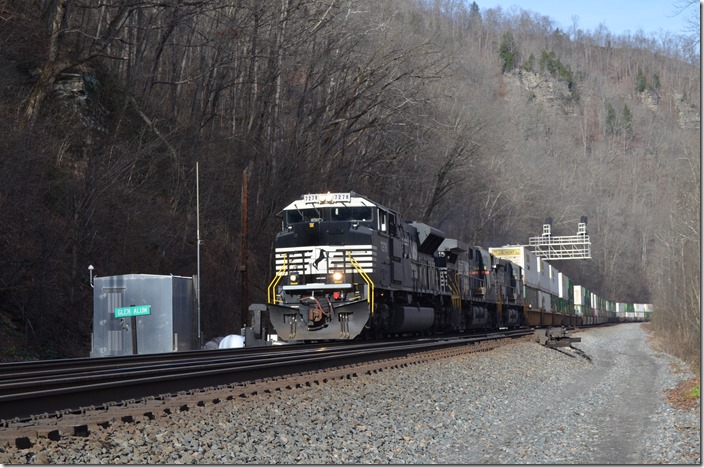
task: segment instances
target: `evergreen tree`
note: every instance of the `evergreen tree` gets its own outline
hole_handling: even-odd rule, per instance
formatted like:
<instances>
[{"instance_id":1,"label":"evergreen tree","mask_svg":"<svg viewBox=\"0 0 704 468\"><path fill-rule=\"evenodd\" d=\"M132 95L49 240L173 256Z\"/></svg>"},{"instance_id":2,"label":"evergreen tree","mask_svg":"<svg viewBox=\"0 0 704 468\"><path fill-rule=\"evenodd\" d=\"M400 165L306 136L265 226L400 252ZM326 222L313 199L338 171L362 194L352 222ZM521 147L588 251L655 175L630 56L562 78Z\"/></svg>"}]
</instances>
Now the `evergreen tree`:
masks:
<instances>
[{"instance_id":1,"label":"evergreen tree","mask_svg":"<svg viewBox=\"0 0 704 468\"><path fill-rule=\"evenodd\" d=\"M612 135L615 133L616 129L617 120L615 111L609 102L606 107L607 114L606 117L606 134Z\"/></svg>"},{"instance_id":2,"label":"evergreen tree","mask_svg":"<svg viewBox=\"0 0 704 468\"><path fill-rule=\"evenodd\" d=\"M529 56L528 60L524 63L524 68L525 70L530 72L534 71L535 59L535 58L532 52Z\"/></svg>"},{"instance_id":3,"label":"evergreen tree","mask_svg":"<svg viewBox=\"0 0 704 468\"><path fill-rule=\"evenodd\" d=\"M645 76L641 69L638 69L638 71L636 79L636 89L638 93L642 93L646 88L647 86L647 81Z\"/></svg>"},{"instance_id":4,"label":"evergreen tree","mask_svg":"<svg viewBox=\"0 0 704 468\"><path fill-rule=\"evenodd\" d=\"M511 32L506 32L503 36L501 45L499 50L499 54L502 62L502 73L512 70L516 66L517 58L517 47L513 36Z\"/></svg>"},{"instance_id":5,"label":"evergreen tree","mask_svg":"<svg viewBox=\"0 0 704 468\"><path fill-rule=\"evenodd\" d=\"M660 79L657 73L654 73L652 79L652 87L655 91L659 91L660 87Z\"/></svg>"},{"instance_id":6,"label":"evergreen tree","mask_svg":"<svg viewBox=\"0 0 704 468\"><path fill-rule=\"evenodd\" d=\"M473 1L471 5L470 6L470 13L469 11L470 20L474 21L475 20L481 20L481 17L479 7L476 2Z\"/></svg>"},{"instance_id":7,"label":"evergreen tree","mask_svg":"<svg viewBox=\"0 0 704 468\"><path fill-rule=\"evenodd\" d=\"M623 118L622 127L626 135L628 136L632 135L632 128L633 118L630 110L626 104L624 104L623 114Z\"/></svg>"}]
</instances>

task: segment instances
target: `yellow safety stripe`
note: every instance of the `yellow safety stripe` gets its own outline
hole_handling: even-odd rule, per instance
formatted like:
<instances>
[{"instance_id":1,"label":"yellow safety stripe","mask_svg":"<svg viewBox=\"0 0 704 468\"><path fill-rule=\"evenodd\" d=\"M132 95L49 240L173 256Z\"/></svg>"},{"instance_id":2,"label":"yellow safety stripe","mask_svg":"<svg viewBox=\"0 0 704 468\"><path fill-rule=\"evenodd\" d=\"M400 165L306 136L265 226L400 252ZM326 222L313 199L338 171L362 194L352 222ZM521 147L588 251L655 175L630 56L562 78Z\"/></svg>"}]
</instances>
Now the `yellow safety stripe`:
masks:
<instances>
[{"instance_id":1,"label":"yellow safety stripe","mask_svg":"<svg viewBox=\"0 0 704 468\"><path fill-rule=\"evenodd\" d=\"M350 251L346 251L350 260L356 271L360 274L369 287L371 294L369 294L367 300L370 304L371 312L372 316L374 313L374 284L368 275L361 266L351 255Z\"/></svg>"}]
</instances>

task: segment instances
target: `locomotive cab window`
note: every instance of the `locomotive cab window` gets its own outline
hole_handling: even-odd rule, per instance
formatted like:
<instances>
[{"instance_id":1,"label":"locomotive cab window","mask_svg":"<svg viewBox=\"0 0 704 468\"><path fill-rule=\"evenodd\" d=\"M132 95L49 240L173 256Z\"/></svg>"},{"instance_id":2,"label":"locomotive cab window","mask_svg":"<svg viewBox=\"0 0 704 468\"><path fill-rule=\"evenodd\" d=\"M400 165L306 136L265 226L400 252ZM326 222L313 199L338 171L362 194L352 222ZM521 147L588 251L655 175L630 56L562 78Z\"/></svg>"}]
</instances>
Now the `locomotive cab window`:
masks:
<instances>
[{"instance_id":1,"label":"locomotive cab window","mask_svg":"<svg viewBox=\"0 0 704 468\"><path fill-rule=\"evenodd\" d=\"M313 208L304 208L306 209L290 210L286 211L285 221L287 225L289 225L304 222L309 222L318 218L321 218L320 210Z\"/></svg>"},{"instance_id":2,"label":"locomotive cab window","mask_svg":"<svg viewBox=\"0 0 704 468\"><path fill-rule=\"evenodd\" d=\"M388 224L387 219L387 212L383 210L379 210L378 215L378 230L381 232L387 232L387 228Z\"/></svg>"},{"instance_id":3,"label":"locomotive cab window","mask_svg":"<svg viewBox=\"0 0 704 468\"><path fill-rule=\"evenodd\" d=\"M389 223L389 232L392 236L396 237L397 234L396 217L394 213L389 213L388 217Z\"/></svg>"},{"instance_id":4,"label":"locomotive cab window","mask_svg":"<svg viewBox=\"0 0 704 468\"><path fill-rule=\"evenodd\" d=\"M302 223L328 221L352 221L366 223L370 223L373 219L372 207L331 207L329 208L308 208L286 211L285 217L285 221L287 225Z\"/></svg>"},{"instance_id":5,"label":"locomotive cab window","mask_svg":"<svg viewBox=\"0 0 704 468\"><path fill-rule=\"evenodd\" d=\"M332 207L330 210L330 219L333 221L352 221L367 222L372 220L372 209L368 207Z\"/></svg>"}]
</instances>

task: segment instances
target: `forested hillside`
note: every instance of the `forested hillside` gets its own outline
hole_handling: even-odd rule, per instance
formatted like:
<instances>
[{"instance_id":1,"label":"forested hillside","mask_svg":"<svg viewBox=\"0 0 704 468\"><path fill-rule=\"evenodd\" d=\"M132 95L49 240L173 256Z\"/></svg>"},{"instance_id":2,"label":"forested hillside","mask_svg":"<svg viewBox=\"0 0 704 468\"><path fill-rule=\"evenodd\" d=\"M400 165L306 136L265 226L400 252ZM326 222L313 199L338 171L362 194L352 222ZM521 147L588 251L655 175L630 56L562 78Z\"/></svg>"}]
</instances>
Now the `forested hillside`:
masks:
<instances>
[{"instance_id":1,"label":"forested hillside","mask_svg":"<svg viewBox=\"0 0 704 468\"><path fill-rule=\"evenodd\" d=\"M0 3L0 306L2 355L87 356L90 347L92 296L87 267L92 263L98 276L134 273L192 275L196 273L196 161L200 172L202 310L204 338L235 332L241 325L241 275L247 270L250 302L266 302L265 288L272 276L271 249L282 207L303 193L356 191L399 211L407 218L430 223L467 242L488 246L523 242L540 233L546 217L553 217L553 235L575 235L580 216L587 216L593 260L560 263L556 267L601 296L618 301L655 303L655 326L680 355L698 359L700 340L700 65L698 38L666 34L619 36L606 31L559 30L548 16L483 9L481 2L402 0L186 0L177 2L106 0L10 0ZM248 251L242 252L242 179L248 173Z\"/></svg>"}]
</instances>

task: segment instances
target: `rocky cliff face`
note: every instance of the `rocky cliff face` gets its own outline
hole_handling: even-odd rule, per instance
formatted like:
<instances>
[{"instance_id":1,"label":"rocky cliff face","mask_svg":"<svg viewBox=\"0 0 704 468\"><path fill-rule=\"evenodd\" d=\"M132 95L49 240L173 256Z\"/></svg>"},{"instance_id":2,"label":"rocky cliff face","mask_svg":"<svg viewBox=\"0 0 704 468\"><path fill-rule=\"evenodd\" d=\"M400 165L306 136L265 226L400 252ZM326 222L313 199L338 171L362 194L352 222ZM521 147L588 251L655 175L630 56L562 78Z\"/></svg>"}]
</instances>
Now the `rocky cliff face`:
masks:
<instances>
[{"instance_id":1,"label":"rocky cliff face","mask_svg":"<svg viewBox=\"0 0 704 468\"><path fill-rule=\"evenodd\" d=\"M535 99L540 102L551 102L557 99L565 99L571 97L571 93L568 88L566 83L535 72L530 72L519 69L515 69L505 75L505 79L512 81L525 90L533 94Z\"/></svg>"},{"instance_id":2,"label":"rocky cliff face","mask_svg":"<svg viewBox=\"0 0 704 468\"><path fill-rule=\"evenodd\" d=\"M688 102L687 102L683 93L675 92L673 96L678 112L678 122L680 127L684 129L700 129L700 111L695 106Z\"/></svg>"},{"instance_id":3,"label":"rocky cliff face","mask_svg":"<svg viewBox=\"0 0 704 468\"><path fill-rule=\"evenodd\" d=\"M505 74L503 78L508 90L505 98L515 104L530 102L537 102L550 109L560 110L567 115L575 115L576 108L573 94L570 90L566 81L535 72L530 72L520 69L515 69ZM684 129L700 129L700 111L696 106L687 101L686 97L683 93L674 91L671 95L677 109L679 126ZM655 111L659 109L662 104L662 97L658 92L649 89L639 93L635 93L625 97L630 100L638 99L643 106ZM580 89L580 100L590 94L588 90Z\"/></svg>"},{"instance_id":4,"label":"rocky cliff face","mask_svg":"<svg viewBox=\"0 0 704 468\"><path fill-rule=\"evenodd\" d=\"M560 109L570 114L574 113L573 103L571 100L574 96L570 90L566 81L554 78L550 76L534 72L531 72L520 69L514 69L504 75L504 80L513 91L508 94L517 94L522 98L540 103L547 107L551 108Z\"/></svg>"},{"instance_id":5,"label":"rocky cliff face","mask_svg":"<svg viewBox=\"0 0 704 468\"><path fill-rule=\"evenodd\" d=\"M100 85L95 71L84 66L83 69L77 69L64 72L56 79L51 95L47 97L46 108L46 115L50 115L53 120L50 131L63 140L62 147L65 151L60 151L57 157L57 164L81 177L86 168L91 149L101 137L107 135L108 131L109 111L100 103L99 92ZM34 77L38 76L39 69L30 72Z\"/></svg>"},{"instance_id":6,"label":"rocky cliff face","mask_svg":"<svg viewBox=\"0 0 704 468\"><path fill-rule=\"evenodd\" d=\"M80 119L85 129L102 133L107 133L106 123L107 117L107 111L99 102L97 98L97 92L99 84L94 70L84 71L64 72L54 84L53 98L65 111Z\"/></svg>"}]
</instances>

